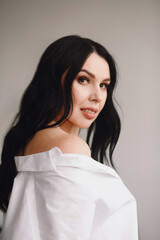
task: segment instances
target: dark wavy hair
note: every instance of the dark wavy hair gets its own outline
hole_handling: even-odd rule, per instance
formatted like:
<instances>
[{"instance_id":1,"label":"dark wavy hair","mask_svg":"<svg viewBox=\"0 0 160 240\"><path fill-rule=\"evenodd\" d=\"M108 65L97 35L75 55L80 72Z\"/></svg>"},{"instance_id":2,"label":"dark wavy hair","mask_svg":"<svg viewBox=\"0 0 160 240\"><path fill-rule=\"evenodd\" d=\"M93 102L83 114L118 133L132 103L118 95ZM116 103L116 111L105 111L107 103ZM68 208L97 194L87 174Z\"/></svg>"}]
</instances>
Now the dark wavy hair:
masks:
<instances>
[{"instance_id":1,"label":"dark wavy hair","mask_svg":"<svg viewBox=\"0 0 160 240\"><path fill-rule=\"evenodd\" d=\"M106 60L109 65L110 71L111 82L108 88L108 95L107 100L103 109L97 118L88 129L87 142L91 148L92 157L103 164L106 158L105 164L115 167L112 159L113 151L118 140L121 126L119 117L113 103L113 96L112 96L116 81L117 76L115 62L113 58L107 50L100 44L92 40L73 35L64 37L54 42L46 49L41 58L35 73L33 79L23 94L19 110L6 135L4 140L1 158L2 162L0 168L0 209L6 213L9 202L9 198L12 188L14 179L17 174L17 170L14 161L14 157L20 150L24 151L25 145L29 142L36 132L42 129L53 127L60 125L70 116L73 107L71 91L72 83L75 78L81 69L86 60L91 53L95 52ZM60 119L54 124L48 125L51 121L55 120L63 108L64 112ZM62 76L67 70L67 73L65 78L63 90L62 91L61 82ZM105 154L107 149L109 154Z\"/></svg>"}]
</instances>

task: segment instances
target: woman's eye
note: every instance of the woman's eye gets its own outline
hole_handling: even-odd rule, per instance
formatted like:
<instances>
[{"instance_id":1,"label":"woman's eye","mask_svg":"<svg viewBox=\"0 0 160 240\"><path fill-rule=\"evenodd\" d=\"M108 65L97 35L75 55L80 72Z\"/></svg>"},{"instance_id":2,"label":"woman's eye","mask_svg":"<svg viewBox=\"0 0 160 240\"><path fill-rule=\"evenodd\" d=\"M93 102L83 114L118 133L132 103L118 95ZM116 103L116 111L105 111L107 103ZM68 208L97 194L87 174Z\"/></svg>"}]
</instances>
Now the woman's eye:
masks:
<instances>
[{"instance_id":1,"label":"woman's eye","mask_svg":"<svg viewBox=\"0 0 160 240\"><path fill-rule=\"evenodd\" d=\"M105 83L101 83L100 86L102 88L106 88L106 90L109 85Z\"/></svg>"},{"instance_id":2,"label":"woman's eye","mask_svg":"<svg viewBox=\"0 0 160 240\"><path fill-rule=\"evenodd\" d=\"M85 83L89 82L89 79L85 77L79 77L78 80L80 83Z\"/></svg>"}]
</instances>

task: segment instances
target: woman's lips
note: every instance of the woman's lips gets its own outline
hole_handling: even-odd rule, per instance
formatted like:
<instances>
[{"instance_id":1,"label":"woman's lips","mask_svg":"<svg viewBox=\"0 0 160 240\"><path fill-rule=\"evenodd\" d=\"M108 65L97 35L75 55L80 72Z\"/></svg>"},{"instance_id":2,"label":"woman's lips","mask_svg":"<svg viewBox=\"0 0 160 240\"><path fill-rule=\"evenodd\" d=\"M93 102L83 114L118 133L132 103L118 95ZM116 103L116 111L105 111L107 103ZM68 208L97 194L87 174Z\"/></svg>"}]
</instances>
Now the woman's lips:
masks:
<instances>
[{"instance_id":1,"label":"woman's lips","mask_svg":"<svg viewBox=\"0 0 160 240\"><path fill-rule=\"evenodd\" d=\"M97 111L99 110L95 108L82 108L81 110L84 116L88 119L94 119Z\"/></svg>"}]
</instances>

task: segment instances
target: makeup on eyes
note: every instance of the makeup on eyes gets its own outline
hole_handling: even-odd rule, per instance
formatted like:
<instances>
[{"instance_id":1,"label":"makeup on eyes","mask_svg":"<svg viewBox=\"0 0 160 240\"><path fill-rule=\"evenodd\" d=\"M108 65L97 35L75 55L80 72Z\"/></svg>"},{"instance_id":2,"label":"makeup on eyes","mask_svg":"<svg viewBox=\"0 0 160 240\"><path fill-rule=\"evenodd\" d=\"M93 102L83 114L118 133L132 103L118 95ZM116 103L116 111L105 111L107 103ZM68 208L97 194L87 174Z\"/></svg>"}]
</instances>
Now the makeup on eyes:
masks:
<instances>
[{"instance_id":1,"label":"makeup on eyes","mask_svg":"<svg viewBox=\"0 0 160 240\"><path fill-rule=\"evenodd\" d=\"M80 72L84 72L88 74L88 75L94 79L96 78L94 74L89 71L85 69L81 69ZM106 81L110 82L110 78L107 78L101 81Z\"/></svg>"},{"instance_id":2,"label":"makeup on eyes","mask_svg":"<svg viewBox=\"0 0 160 240\"><path fill-rule=\"evenodd\" d=\"M93 81L92 80L85 76L79 76L78 78L78 82L82 84L85 84L91 82L89 81ZM105 88L107 88L110 84L110 80L108 79L103 80L100 84L100 87ZM105 87L102 87L103 86Z\"/></svg>"}]
</instances>

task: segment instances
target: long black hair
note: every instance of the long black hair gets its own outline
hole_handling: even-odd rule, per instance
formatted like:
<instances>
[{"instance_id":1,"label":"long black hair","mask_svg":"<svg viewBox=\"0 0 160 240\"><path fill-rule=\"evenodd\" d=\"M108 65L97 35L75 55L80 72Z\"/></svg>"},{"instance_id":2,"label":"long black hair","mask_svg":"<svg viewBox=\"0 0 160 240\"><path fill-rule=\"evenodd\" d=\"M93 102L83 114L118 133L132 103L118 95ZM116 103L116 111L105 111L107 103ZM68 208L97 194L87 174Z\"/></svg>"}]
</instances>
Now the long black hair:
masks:
<instances>
[{"instance_id":1,"label":"long black hair","mask_svg":"<svg viewBox=\"0 0 160 240\"><path fill-rule=\"evenodd\" d=\"M42 129L61 125L70 115L73 107L71 90L73 81L81 69L86 60L91 53L95 52L106 60L109 65L111 81L107 91L107 100L103 109L95 121L88 130L87 141L91 148L92 157L103 164L105 159L107 159L105 163L114 167L112 157L114 149L120 134L120 119L114 106L112 94L116 83L117 76L115 62L113 58L107 50L100 44L92 40L73 35L61 38L50 45L48 47L43 54L38 65L37 69L31 82L23 94L19 110L6 135L4 140L1 158L2 159L2 163L0 167L0 209L6 213L9 201L9 196L12 190L13 182L14 179L17 174L17 170L14 161L14 157L20 150L24 150L25 146L29 142L36 132ZM54 124L48 125L51 121L55 120L63 108L64 109L63 114L59 120ZM61 82L62 76L67 70L67 73L65 78L63 90ZM108 150L108 154L106 156L106 150Z\"/></svg>"}]
</instances>

